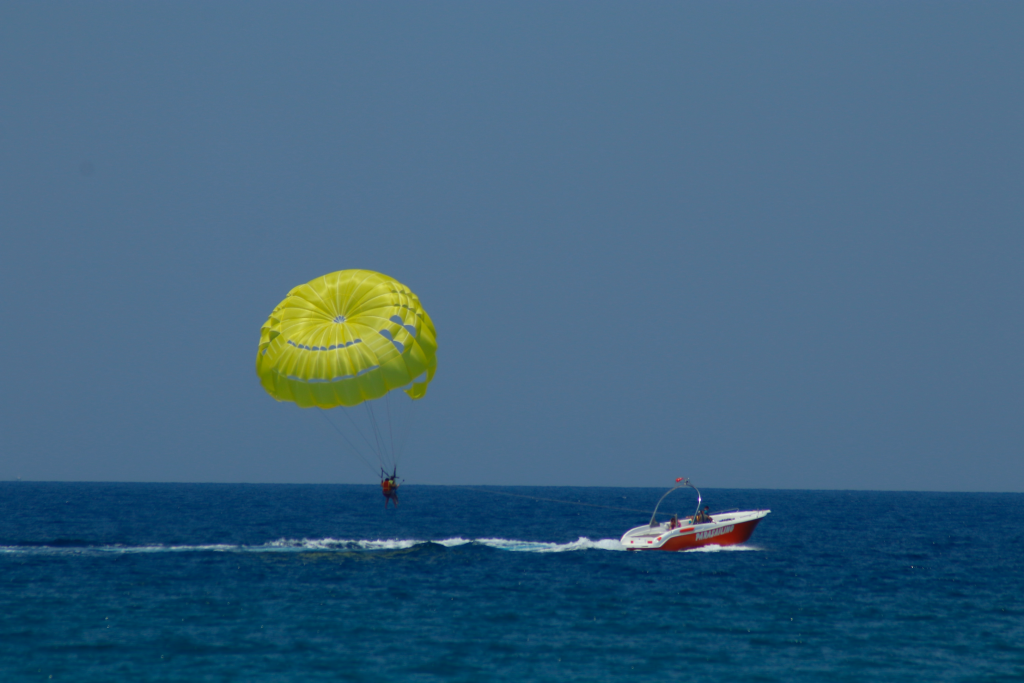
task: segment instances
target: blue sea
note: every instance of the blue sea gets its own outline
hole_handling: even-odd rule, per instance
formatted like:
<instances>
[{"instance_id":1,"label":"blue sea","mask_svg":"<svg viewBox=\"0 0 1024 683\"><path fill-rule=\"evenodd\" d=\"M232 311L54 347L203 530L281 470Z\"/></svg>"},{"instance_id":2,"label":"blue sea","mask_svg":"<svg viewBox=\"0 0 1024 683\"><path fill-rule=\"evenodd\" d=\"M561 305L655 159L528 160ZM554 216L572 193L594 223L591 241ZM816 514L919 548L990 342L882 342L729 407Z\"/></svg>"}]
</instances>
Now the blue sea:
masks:
<instances>
[{"instance_id":1,"label":"blue sea","mask_svg":"<svg viewBox=\"0 0 1024 683\"><path fill-rule=\"evenodd\" d=\"M0 681L658 681L1024 681L1024 494L740 490L703 490L710 508L772 509L746 545L678 553L623 551L616 541L625 530L643 524L664 489L402 486L399 510L385 510L378 486L348 485L229 485L0 482ZM689 514L696 502L692 490L670 495L661 510Z\"/></svg>"}]
</instances>

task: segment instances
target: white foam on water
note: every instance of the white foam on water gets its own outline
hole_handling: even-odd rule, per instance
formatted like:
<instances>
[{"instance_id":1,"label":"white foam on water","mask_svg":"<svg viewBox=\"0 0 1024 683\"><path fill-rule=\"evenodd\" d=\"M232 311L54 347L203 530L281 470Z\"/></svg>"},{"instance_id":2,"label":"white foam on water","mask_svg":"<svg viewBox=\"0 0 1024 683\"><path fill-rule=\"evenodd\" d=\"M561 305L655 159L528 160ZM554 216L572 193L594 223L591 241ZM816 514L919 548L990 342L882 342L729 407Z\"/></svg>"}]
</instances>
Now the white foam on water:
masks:
<instances>
[{"instance_id":1,"label":"white foam on water","mask_svg":"<svg viewBox=\"0 0 1024 683\"><path fill-rule=\"evenodd\" d=\"M386 539L370 540L357 540L328 538L322 539L286 539L282 538L259 546L241 546L240 550L247 552L268 552L311 551L399 550L410 548L428 542L419 540Z\"/></svg>"},{"instance_id":2,"label":"white foam on water","mask_svg":"<svg viewBox=\"0 0 1024 683\"><path fill-rule=\"evenodd\" d=\"M737 545L721 546L712 544L712 545L701 546L684 551L689 553L702 552L725 552L748 551L759 551L763 549L755 546Z\"/></svg>"},{"instance_id":3,"label":"white foam on water","mask_svg":"<svg viewBox=\"0 0 1024 683\"><path fill-rule=\"evenodd\" d=\"M475 541L458 537L455 538L438 541L432 541L446 547L455 547L472 543Z\"/></svg>"},{"instance_id":4,"label":"white foam on water","mask_svg":"<svg viewBox=\"0 0 1024 683\"><path fill-rule=\"evenodd\" d=\"M478 539L476 542L487 546L505 550L521 552L567 552L592 549L609 550L626 550L617 539L605 539L593 541L585 537L581 537L576 541L562 544L546 542L523 541L497 538Z\"/></svg>"},{"instance_id":5,"label":"white foam on water","mask_svg":"<svg viewBox=\"0 0 1024 683\"><path fill-rule=\"evenodd\" d=\"M242 553L335 552L402 550L429 543L434 543L449 548L472 544L477 544L504 551L546 553L588 550L602 550L625 551L617 539L602 539L594 541L584 537L570 543L559 543L496 538L470 539L454 537L440 540L396 539L379 539L375 540L322 538L318 539L291 539L283 538L260 545L211 544L197 545L177 545L169 546L157 544L141 546L108 545L100 546L0 546L0 554L56 555L112 554L174 553L195 552L238 552Z\"/></svg>"},{"instance_id":6,"label":"white foam on water","mask_svg":"<svg viewBox=\"0 0 1024 683\"><path fill-rule=\"evenodd\" d=\"M577 541L562 544L549 542L496 538L468 539L460 537L438 540L351 540L329 539L310 540L279 539L268 545L283 549L300 550L379 550L404 549L427 543L433 543L451 548L475 543L496 549L519 552L561 552L592 549L613 550L626 550L616 539L606 539L594 541L581 536ZM247 551L258 551L263 547L246 547Z\"/></svg>"},{"instance_id":7,"label":"white foam on water","mask_svg":"<svg viewBox=\"0 0 1024 683\"><path fill-rule=\"evenodd\" d=\"M98 552L131 553L187 552L227 552L236 551L239 546L222 544L211 544L209 545L199 545L193 546L189 545L169 546L158 545L142 546L104 546L92 548L70 549L66 550L94 550Z\"/></svg>"}]
</instances>

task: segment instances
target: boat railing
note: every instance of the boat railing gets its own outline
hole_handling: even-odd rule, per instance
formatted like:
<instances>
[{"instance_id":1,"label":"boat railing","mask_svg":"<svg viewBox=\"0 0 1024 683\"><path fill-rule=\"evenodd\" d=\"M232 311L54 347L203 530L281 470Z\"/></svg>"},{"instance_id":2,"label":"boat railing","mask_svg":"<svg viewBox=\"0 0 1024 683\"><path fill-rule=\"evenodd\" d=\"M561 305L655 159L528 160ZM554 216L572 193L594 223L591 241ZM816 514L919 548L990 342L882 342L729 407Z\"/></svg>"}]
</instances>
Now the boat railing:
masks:
<instances>
[{"instance_id":1,"label":"boat railing","mask_svg":"<svg viewBox=\"0 0 1024 683\"><path fill-rule=\"evenodd\" d=\"M719 511L713 511L708 514L713 518L724 515L742 512L738 507ZM694 524L693 518L691 515L686 517L679 517L678 520L681 527L684 523L689 524ZM669 524L668 519L664 522L660 522L655 526L663 526Z\"/></svg>"}]
</instances>

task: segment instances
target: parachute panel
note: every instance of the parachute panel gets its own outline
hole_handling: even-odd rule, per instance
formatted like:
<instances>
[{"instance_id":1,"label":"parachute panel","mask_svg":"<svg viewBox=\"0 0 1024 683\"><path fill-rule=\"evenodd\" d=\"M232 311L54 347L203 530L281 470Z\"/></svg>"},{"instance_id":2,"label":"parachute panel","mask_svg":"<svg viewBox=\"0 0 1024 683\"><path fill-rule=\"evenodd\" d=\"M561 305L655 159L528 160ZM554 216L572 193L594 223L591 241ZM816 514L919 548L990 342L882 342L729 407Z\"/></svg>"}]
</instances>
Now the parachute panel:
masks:
<instances>
[{"instance_id":1,"label":"parachute panel","mask_svg":"<svg viewBox=\"0 0 1024 683\"><path fill-rule=\"evenodd\" d=\"M403 388L412 399L423 397L436 369L436 330L417 298L407 287L382 274L364 270L347 270L329 274L294 288L272 312L261 328L256 363L256 371L265 390L278 401L292 401L302 407L321 407L352 406L382 397L392 390ZM413 382L423 376L423 382Z\"/></svg>"}]
</instances>

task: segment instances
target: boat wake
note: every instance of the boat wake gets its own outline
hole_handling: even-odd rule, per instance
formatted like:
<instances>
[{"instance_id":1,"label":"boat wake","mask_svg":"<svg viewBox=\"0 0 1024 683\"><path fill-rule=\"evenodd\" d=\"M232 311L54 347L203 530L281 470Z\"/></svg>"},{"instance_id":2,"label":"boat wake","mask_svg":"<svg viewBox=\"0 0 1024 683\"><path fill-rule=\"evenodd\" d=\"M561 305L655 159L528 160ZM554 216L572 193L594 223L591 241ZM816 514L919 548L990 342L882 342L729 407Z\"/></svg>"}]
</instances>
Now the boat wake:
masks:
<instances>
[{"instance_id":1,"label":"boat wake","mask_svg":"<svg viewBox=\"0 0 1024 683\"><path fill-rule=\"evenodd\" d=\"M561 543L493 538L470 539L455 537L441 540L395 539L362 540L326 538L320 539L280 539L259 545L231 544L170 545L159 544L137 545L106 545L72 544L0 546L0 555L84 555L210 552L237 553L341 552L364 552L401 550L433 544L450 548L474 545L515 552L554 553L587 550L601 550L622 551L626 550L617 539L591 540L582 536L574 542Z\"/></svg>"},{"instance_id":2,"label":"boat wake","mask_svg":"<svg viewBox=\"0 0 1024 683\"><path fill-rule=\"evenodd\" d=\"M328 551L334 550L353 551L395 550L410 548L431 543L449 548L475 545L516 552L566 552L595 549L600 550L625 550L617 539L591 540L582 536L575 542L561 543L494 538L470 539L459 537L440 540L356 540L322 539L281 539L259 547L246 547L247 551L278 550L307 551L311 550Z\"/></svg>"},{"instance_id":3,"label":"boat wake","mask_svg":"<svg viewBox=\"0 0 1024 683\"><path fill-rule=\"evenodd\" d=\"M60 555L65 556L86 555L172 553L278 553L325 552L367 552L404 550L431 544L452 548L467 546L487 547L502 551L536 553L558 553L590 550L627 551L617 538L592 540L583 536L572 542L562 543L495 538L470 539L455 537L441 540L395 539L362 540L329 538L317 539L281 539L258 545L233 544L166 545L162 544L132 545L95 545L63 542L54 544L0 546L0 555ZM708 545L685 550L690 553L759 551L763 548L746 545L719 546Z\"/></svg>"}]
</instances>

